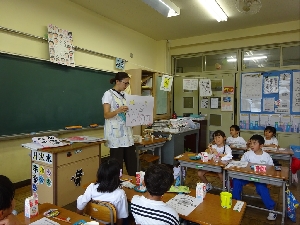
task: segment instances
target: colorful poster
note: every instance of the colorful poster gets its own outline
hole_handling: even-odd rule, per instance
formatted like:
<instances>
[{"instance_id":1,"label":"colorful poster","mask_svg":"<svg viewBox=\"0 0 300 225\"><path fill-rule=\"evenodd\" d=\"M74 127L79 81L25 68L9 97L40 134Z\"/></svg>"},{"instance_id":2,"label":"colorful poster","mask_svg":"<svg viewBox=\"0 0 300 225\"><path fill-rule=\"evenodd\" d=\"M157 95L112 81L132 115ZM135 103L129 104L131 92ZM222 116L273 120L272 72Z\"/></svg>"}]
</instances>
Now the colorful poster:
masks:
<instances>
[{"instance_id":1,"label":"colorful poster","mask_svg":"<svg viewBox=\"0 0 300 225\"><path fill-rule=\"evenodd\" d=\"M128 110L126 114L126 126L149 125L148 124L153 124L153 116L154 98L151 96L145 96L129 95L126 100L128 105Z\"/></svg>"},{"instance_id":2,"label":"colorful poster","mask_svg":"<svg viewBox=\"0 0 300 225\"><path fill-rule=\"evenodd\" d=\"M224 87L223 90L223 94L232 94L233 96L234 92L234 87Z\"/></svg>"},{"instance_id":3,"label":"colorful poster","mask_svg":"<svg viewBox=\"0 0 300 225\"><path fill-rule=\"evenodd\" d=\"M50 58L50 62L68 66L75 67L74 53L73 46L72 32L59 28L56 26L52 24L48 25L48 39Z\"/></svg>"},{"instance_id":4,"label":"colorful poster","mask_svg":"<svg viewBox=\"0 0 300 225\"><path fill-rule=\"evenodd\" d=\"M183 79L183 90L198 90L198 79Z\"/></svg>"},{"instance_id":5,"label":"colorful poster","mask_svg":"<svg viewBox=\"0 0 300 225\"><path fill-rule=\"evenodd\" d=\"M227 95L222 95L221 98L221 111L233 111L233 95L225 94Z\"/></svg>"},{"instance_id":6,"label":"colorful poster","mask_svg":"<svg viewBox=\"0 0 300 225\"><path fill-rule=\"evenodd\" d=\"M206 96L210 96L212 95L211 84L211 80L209 79L200 79L199 82L200 96L204 97Z\"/></svg>"},{"instance_id":7,"label":"colorful poster","mask_svg":"<svg viewBox=\"0 0 300 225\"><path fill-rule=\"evenodd\" d=\"M167 91L171 91L173 80L173 76L165 75L164 76L163 74L161 83L160 88L160 90Z\"/></svg>"}]
</instances>

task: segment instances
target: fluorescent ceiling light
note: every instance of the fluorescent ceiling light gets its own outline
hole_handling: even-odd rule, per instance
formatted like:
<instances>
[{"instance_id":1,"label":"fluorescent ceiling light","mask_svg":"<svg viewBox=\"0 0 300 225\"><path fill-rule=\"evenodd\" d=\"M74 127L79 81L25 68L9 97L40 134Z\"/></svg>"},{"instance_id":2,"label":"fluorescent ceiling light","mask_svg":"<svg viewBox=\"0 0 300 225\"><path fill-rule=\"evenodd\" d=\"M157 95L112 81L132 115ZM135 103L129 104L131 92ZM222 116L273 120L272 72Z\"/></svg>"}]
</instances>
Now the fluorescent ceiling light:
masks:
<instances>
[{"instance_id":1,"label":"fluorescent ceiling light","mask_svg":"<svg viewBox=\"0 0 300 225\"><path fill-rule=\"evenodd\" d=\"M255 57L246 57L242 59L245 61L250 60L265 59L268 57L266 56L259 56ZM231 58L226 60L228 61L226 62L234 62L238 60L235 58Z\"/></svg>"},{"instance_id":2,"label":"fluorescent ceiling light","mask_svg":"<svg viewBox=\"0 0 300 225\"><path fill-rule=\"evenodd\" d=\"M180 8L175 5L174 3L169 0L142 0L142 1L150 6L157 11L163 15L167 17L177 16L180 15Z\"/></svg>"},{"instance_id":3,"label":"fluorescent ceiling light","mask_svg":"<svg viewBox=\"0 0 300 225\"><path fill-rule=\"evenodd\" d=\"M218 22L223 21L227 21L227 16L223 10L215 0L199 0L206 9Z\"/></svg>"}]
</instances>

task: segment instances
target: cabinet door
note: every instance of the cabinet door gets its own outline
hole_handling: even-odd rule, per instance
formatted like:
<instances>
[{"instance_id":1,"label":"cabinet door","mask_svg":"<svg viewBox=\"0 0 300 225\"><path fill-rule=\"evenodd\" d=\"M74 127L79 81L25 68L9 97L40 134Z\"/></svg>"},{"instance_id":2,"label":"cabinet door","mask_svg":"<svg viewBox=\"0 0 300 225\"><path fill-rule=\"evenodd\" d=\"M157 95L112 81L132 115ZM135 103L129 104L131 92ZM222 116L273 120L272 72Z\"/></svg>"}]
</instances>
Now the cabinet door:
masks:
<instances>
[{"instance_id":1,"label":"cabinet door","mask_svg":"<svg viewBox=\"0 0 300 225\"><path fill-rule=\"evenodd\" d=\"M280 147L285 148L289 148L291 144L292 145L300 145L300 137L299 133L279 133L278 136L278 142Z\"/></svg>"}]
</instances>

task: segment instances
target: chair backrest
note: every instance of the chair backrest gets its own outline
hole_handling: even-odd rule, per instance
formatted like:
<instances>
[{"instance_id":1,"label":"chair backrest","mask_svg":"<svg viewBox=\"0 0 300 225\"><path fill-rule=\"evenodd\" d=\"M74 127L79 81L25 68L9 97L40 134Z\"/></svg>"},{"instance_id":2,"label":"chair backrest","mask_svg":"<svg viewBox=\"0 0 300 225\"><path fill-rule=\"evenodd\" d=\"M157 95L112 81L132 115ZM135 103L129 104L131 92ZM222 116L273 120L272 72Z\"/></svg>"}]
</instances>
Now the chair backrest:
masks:
<instances>
[{"instance_id":1,"label":"chair backrest","mask_svg":"<svg viewBox=\"0 0 300 225\"><path fill-rule=\"evenodd\" d=\"M93 218L99 220L107 222L109 222L113 225L117 221L116 212L114 205L108 202L99 201L91 200L86 206L84 210L84 213Z\"/></svg>"}]
</instances>

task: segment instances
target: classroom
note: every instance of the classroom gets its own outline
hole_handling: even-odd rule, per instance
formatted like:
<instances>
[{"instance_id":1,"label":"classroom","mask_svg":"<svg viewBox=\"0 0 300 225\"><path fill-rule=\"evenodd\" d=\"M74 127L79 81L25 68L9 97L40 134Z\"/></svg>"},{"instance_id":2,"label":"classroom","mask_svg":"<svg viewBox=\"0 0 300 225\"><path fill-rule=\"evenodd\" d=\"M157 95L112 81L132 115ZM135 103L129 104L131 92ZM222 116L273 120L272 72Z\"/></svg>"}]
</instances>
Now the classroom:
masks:
<instances>
[{"instance_id":1,"label":"classroom","mask_svg":"<svg viewBox=\"0 0 300 225\"><path fill-rule=\"evenodd\" d=\"M277 127L277 137L280 147L288 148L292 145L300 145L299 132L294 132L293 124L300 123L298 104L293 104L297 99L290 96L286 112L275 114L274 110L266 110L267 104L262 101L249 103L249 99L254 97L246 94L247 76L260 76L262 86L270 76L279 81L282 74L291 74L290 80L291 94L297 85L292 83L294 76L299 75L300 67L300 36L299 1L287 0L258 1L263 5L254 15L239 12L234 0L216 0L227 14L228 21L217 22L210 14L205 11L199 0L167 0L180 9L180 15L168 18L160 14L142 0L90 0L51 0L3 0L0 4L0 64L4 72L0 72L0 84L2 79L9 85L1 87L1 123L8 129L0 128L0 160L1 174L6 175L18 188L31 184L31 150L21 147L22 144L31 142L33 137L40 132L60 138L67 138L71 136L88 136L104 138L103 126L93 129L83 129L70 132L58 131L66 126L77 125L87 126L93 123L104 125L104 118L101 100L103 93L111 87L109 81L117 72L126 71L131 77L130 83L131 95L154 96L154 104L153 119L158 120L170 120L175 113L179 117L205 117L205 121L200 121L200 129L181 141L181 137L174 135L176 142L168 141L162 146L161 157L172 164L176 156L187 149L197 152L202 152L212 140L212 133L217 130L223 130L228 138L231 125L236 124L241 128L241 135L246 141L254 134L264 135L264 129L251 121L259 121L267 117L277 121L275 117L286 118L285 128ZM48 30L50 24L72 32L74 51L75 69L60 65L50 65ZM196 90L186 90L182 88L187 80L210 80L212 94L208 97L200 93L197 86ZM158 90L164 75L172 77L173 83L169 92ZM268 96L266 90L253 89L263 92L259 98L273 102L278 100L280 90ZM39 74L55 80L49 81L48 93L43 94L44 87L38 83L43 81ZM73 124L64 124L64 119L80 117L85 114L80 125L75 119ZM100 157L109 158L109 149L102 143ZM91 90L93 94L86 102L79 93ZM26 86L27 101L18 101L18 96L23 95L21 89ZM142 135L144 126L138 126L133 129L135 135ZM124 60L125 65L123 69L116 68L116 59ZM253 56L267 55L268 60L248 59ZM85 103L70 114L67 107L74 107L80 103ZM172 155L164 155L164 148L174 148ZM69 93L66 99L59 99L59 91ZM47 107L43 107L38 98L48 101ZM6 71L13 71L15 76L5 77ZM231 89L230 94L223 92L225 87ZM22 127L23 121L28 122L28 127ZM68 102L65 107L60 107L63 101ZM31 119L28 114L37 112ZM19 135L19 133L30 133L30 135ZM299 194L299 182L296 188ZM253 77L251 85L255 86ZM51 108L58 108L55 112ZM194 10L199 9L200 14Z\"/></svg>"}]
</instances>

